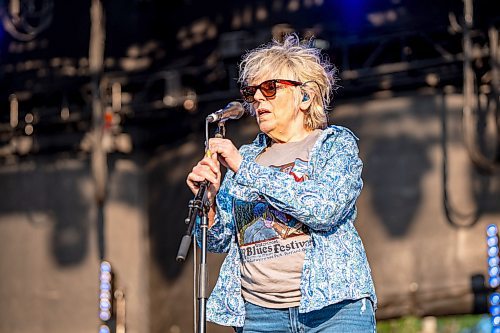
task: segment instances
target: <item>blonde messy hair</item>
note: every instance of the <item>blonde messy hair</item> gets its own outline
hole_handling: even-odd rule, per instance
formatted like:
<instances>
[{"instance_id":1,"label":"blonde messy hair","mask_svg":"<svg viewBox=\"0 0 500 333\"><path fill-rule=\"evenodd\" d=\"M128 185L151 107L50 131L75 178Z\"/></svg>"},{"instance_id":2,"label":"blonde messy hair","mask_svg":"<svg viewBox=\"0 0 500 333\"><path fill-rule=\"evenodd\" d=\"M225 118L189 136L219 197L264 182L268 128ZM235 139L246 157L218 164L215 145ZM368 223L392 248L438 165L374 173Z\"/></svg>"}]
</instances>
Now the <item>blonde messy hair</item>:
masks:
<instances>
[{"instance_id":1,"label":"blonde messy hair","mask_svg":"<svg viewBox=\"0 0 500 333\"><path fill-rule=\"evenodd\" d=\"M277 79L288 79L305 83L293 92L297 108L302 100L304 92L308 94L312 100L309 108L305 114L304 127L310 130L327 127L327 113L329 109L331 92L336 88L337 70L321 53L319 49L310 46L310 41L301 42L296 34L286 35L282 43L276 40L248 52L243 57L239 67L240 72L238 82L242 85L246 85L262 77L271 77ZM253 107L247 102L246 106L254 114ZM285 72L293 77L281 77Z\"/></svg>"}]
</instances>

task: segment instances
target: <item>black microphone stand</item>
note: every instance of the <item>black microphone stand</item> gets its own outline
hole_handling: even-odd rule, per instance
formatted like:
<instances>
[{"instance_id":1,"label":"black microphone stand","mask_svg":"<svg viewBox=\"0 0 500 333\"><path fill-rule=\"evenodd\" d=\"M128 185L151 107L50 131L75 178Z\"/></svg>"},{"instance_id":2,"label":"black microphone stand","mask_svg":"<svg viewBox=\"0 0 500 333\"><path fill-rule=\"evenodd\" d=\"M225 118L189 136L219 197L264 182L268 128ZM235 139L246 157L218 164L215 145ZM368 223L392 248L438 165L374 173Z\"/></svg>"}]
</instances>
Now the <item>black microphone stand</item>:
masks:
<instances>
[{"instance_id":1,"label":"black microphone stand","mask_svg":"<svg viewBox=\"0 0 500 333\"><path fill-rule=\"evenodd\" d=\"M193 200L190 200L188 205L189 211L185 222L188 226L186 232L181 241L176 259L179 262L184 262L186 258L192 239L193 231L198 215L200 218L200 228L201 232L200 249L201 253L198 272L198 291L197 295L198 301L198 333L206 333L206 302L208 298L208 269L206 261L207 255L207 242L208 220L208 213L210 209L210 204L205 194L210 182L206 180L201 183L198 191ZM225 119L218 122L218 128L214 137L220 138L224 138L225 134ZM206 125L205 153L208 154L208 119Z\"/></svg>"}]
</instances>

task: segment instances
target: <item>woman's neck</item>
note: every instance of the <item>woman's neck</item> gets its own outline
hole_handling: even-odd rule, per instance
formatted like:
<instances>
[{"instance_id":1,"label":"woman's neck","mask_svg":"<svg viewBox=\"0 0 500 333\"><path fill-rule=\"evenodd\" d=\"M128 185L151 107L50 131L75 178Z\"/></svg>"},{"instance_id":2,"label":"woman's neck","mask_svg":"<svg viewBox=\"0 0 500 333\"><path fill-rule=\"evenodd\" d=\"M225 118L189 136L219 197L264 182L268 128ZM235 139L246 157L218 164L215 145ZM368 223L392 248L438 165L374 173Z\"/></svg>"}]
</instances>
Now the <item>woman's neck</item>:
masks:
<instances>
[{"instance_id":1,"label":"woman's neck","mask_svg":"<svg viewBox=\"0 0 500 333\"><path fill-rule=\"evenodd\" d=\"M283 144L281 143L293 142L297 142L302 140L306 138L312 131L302 127L302 129L297 131L298 130L292 131L288 131L288 133L280 132L275 133L271 133L267 134L272 138L273 143Z\"/></svg>"}]
</instances>

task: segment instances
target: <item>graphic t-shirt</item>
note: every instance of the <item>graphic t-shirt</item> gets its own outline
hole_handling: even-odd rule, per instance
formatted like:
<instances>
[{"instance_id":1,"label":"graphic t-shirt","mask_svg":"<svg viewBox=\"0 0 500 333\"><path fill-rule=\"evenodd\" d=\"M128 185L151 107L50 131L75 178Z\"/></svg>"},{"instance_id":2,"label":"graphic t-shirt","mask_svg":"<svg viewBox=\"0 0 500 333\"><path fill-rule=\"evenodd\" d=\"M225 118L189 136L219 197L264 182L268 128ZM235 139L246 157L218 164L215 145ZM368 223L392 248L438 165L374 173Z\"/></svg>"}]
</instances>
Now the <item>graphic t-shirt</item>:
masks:
<instances>
[{"instance_id":1,"label":"graphic t-shirt","mask_svg":"<svg viewBox=\"0 0 500 333\"><path fill-rule=\"evenodd\" d=\"M242 259L241 271L242 283L242 294L245 300L264 307L273 308L285 308L299 305L301 296L300 291L300 281L302 272L305 250L310 244L310 237L307 227L293 217L276 209L262 197L257 201L250 202L234 199L234 213L237 228L238 242ZM304 140L280 144L274 143L256 158L256 162L262 165L271 167L291 175L298 182L308 180L307 167L311 150L322 130L314 130Z\"/></svg>"}]
</instances>

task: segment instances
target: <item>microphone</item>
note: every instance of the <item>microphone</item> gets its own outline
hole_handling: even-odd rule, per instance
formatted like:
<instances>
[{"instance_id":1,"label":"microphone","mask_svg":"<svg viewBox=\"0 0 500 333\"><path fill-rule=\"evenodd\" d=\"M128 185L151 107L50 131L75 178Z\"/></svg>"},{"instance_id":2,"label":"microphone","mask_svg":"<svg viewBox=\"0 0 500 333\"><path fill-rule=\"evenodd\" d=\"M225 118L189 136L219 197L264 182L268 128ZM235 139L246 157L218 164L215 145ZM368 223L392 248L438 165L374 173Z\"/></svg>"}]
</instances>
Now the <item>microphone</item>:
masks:
<instances>
[{"instance_id":1,"label":"microphone","mask_svg":"<svg viewBox=\"0 0 500 333\"><path fill-rule=\"evenodd\" d=\"M227 104L224 108L217 111L207 116L206 120L211 123L218 121L225 121L229 119L239 119L244 115L245 111L241 103L234 101Z\"/></svg>"}]
</instances>

